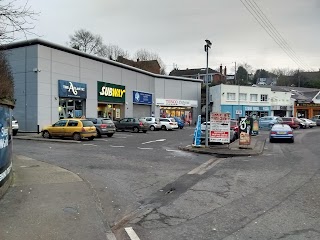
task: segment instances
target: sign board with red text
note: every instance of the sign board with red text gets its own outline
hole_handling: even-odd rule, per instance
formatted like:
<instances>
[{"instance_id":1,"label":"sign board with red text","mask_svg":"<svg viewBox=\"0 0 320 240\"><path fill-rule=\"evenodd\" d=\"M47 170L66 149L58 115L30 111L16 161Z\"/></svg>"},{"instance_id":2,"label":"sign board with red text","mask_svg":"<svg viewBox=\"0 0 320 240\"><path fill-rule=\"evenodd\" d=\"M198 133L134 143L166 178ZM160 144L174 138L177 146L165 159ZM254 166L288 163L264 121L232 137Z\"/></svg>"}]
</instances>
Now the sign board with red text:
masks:
<instances>
[{"instance_id":1,"label":"sign board with red text","mask_svg":"<svg viewBox=\"0 0 320 240\"><path fill-rule=\"evenodd\" d=\"M210 141L210 142L229 143L230 143L230 113L220 113L214 112L210 114Z\"/></svg>"}]
</instances>

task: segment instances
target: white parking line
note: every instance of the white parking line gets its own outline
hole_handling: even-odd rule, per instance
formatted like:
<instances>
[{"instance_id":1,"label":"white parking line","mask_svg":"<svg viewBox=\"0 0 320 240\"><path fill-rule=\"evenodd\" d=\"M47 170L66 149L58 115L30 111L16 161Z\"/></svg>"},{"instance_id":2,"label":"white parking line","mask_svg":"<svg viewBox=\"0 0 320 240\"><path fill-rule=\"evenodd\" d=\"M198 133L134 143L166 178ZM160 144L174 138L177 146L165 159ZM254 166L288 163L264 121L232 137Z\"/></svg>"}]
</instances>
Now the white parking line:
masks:
<instances>
[{"instance_id":1,"label":"white parking line","mask_svg":"<svg viewBox=\"0 0 320 240\"><path fill-rule=\"evenodd\" d=\"M121 137L115 136L114 138L124 139L128 137L125 136Z\"/></svg>"},{"instance_id":2,"label":"white parking line","mask_svg":"<svg viewBox=\"0 0 320 240\"><path fill-rule=\"evenodd\" d=\"M138 149L145 150L153 150L153 148L144 148L138 147Z\"/></svg>"},{"instance_id":3,"label":"white parking line","mask_svg":"<svg viewBox=\"0 0 320 240\"><path fill-rule=\"evenodd\" d=\"M216 165L223 160L225 159L223 158L216 160L216 158L212 158L214 159L211 159L197 167L189 172L187 173L191 175L194 174L202 175L203 174Z\"/></svg>"},{"instance_id":4,"label":"white parking line","mask_svg":"<svg viewBox=\"0 0 320 240\"><path fill-rule=\"evenodd\" d=\"M159 140L150 141L142 143L144 145L145 144L157 142L162 142L167 140L165 139L157 139Z\"/></svg>"},{"instance_id":5,"label":"white parking line","mask_svg":"<svg viewBox=\"0 0 320 240\"><path fill-rule=\"evenodd\" d=\"M110 145L110 147L118 148L122 148L126 146L116 146Z\"/></svg>"},{"instance_id":6,"label":"white parking line","mask_svg":"<svg viewBox=\"0 0 320 240\"><path fill-rule=\"evenodd\" d=\"M166 151L171 152L181 152L181 150L167 149L166 150Z\"/></svg>"},{"instance_id":7,"label":"white parking line","mask_svg":"<svg viewBox=\"0 0 320 240\"><path fill-rule=\"evenodd\" d=\"M92 144L84 144L82 145L89 146L96 146L98 145Z\"/></svg>"},{"instance_id":8,"label":"white parking line","mask_svg":"<svg viewBox=\"0 0 320 240\"><path fill-rule=\"evenodd\" d=\"M132 240L140 240L140 239L136 233L133 229L132 227L129 227L125 228L125 230L130 238Z\"/></svg>"}]
</instances>

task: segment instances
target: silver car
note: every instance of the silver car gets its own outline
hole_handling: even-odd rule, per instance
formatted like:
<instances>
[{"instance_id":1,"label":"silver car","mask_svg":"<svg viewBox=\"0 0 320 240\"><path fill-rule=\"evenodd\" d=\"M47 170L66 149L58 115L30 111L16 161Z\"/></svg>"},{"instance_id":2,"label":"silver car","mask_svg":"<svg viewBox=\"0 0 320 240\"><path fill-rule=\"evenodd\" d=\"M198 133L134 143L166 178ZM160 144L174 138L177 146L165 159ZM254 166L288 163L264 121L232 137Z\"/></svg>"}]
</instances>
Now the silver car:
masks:
<instances>
[{"instance_id":1,"label":"silver car","mask_svg":"<svg viewBox=\"0 0 320 240\"><path fill-rule=\"evenodd\" d=\"M18 132L19 128L19 125L17 120L12 116L12 126L13 136L16 136Z\"/></svg>"},{"instance_id":2,"label":"silver car","mask_svg":"<svg viewBox=\"0 0 320 240\"><path fill-rule=\"evenodd\" d=\"M144 117L139 119L143 119L147 124L149 124L150 127L148 128L152 131L159 130L161 129L161 125L159 119L160 118L150 117Z\"/></svg>"}]
</instances>

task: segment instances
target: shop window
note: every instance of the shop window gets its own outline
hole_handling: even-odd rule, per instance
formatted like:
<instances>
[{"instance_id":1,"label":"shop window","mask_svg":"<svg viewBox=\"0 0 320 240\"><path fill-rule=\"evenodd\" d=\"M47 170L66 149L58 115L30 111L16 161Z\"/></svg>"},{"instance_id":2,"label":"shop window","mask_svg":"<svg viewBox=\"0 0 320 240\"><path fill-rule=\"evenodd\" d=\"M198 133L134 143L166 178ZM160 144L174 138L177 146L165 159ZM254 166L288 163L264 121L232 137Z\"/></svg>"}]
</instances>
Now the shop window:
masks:
<instances>
[{"instance_id":1,"label":"shop window","mask_svg":"<svg viewBox=\"0 0 320 240\"><path fill-rule=\"evenodd\" d=\"M261 95L261 99L260 97L261 102L267 102L268 100L268 95L262 94Z\"/></svg>"},{"instance_id":2,"label":"shop window","mask_svg":"<svg viewBox=\"0 0 320 240\"><path fill-rule=\"evenodd\" d=\"M235 93L227 93L227 100L235 100L236 98L236 97Z\"/></svg>"},{"instance_id":3,"label":"shop window","mask_svg":"<svg viewBox=\"0 0 320 240\"><path fill-rule=\"evenodd\" d=\"M250 94L250 101L253 102L257 102L258 100L258 94Z\"/></svg>"}]
</instances>

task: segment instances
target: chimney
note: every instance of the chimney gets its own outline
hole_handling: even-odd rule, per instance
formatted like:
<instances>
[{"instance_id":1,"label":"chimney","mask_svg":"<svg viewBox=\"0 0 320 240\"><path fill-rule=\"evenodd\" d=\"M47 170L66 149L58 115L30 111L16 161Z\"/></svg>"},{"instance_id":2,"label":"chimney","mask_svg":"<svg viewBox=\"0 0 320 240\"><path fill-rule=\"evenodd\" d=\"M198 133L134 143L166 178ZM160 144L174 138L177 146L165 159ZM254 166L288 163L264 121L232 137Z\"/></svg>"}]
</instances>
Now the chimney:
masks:
<instances>
[{"instance_id":1,"label":"chimney","mask_svg":"<svg viewBox=\"0 0 320 240\"><path fill-rule=\"evenodd\" d=\"M137 62L139 62L139 58L137 58Z\"/></svg>"},{"instance_id":2,"label":"chimney","mask_svg":"<svg viewBox=\"0 0 320 240\"><path fill-rule=\"evenodd\" d=\"M222 68L223 68L221 63L220 68L220 72L222 75Z\"/></svg>"},{"instance_id":3,"label":"chimney","mask_svg":"<svg viewBox=\"0 0 320 240\"><path fill-rule=\"evenodd\" d=\"M224 74L226 77L227 73L227 69L225 65L224 70Z\"/></svg>"}]
</instances>

